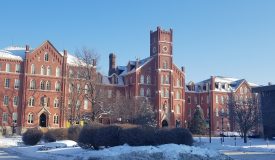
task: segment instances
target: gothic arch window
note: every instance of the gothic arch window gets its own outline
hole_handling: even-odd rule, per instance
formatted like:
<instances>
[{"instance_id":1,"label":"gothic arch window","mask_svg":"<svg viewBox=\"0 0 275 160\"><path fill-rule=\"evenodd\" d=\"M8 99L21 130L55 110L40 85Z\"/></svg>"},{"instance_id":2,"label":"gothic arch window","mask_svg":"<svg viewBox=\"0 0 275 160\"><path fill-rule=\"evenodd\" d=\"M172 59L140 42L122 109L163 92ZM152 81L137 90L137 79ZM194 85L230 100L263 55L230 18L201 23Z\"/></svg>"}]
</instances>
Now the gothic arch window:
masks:
<instances>
[{"instance_id":1,"label":"gothic arch window","mask_svg":"<svg viewBox=\"0 0 275 160\"><path fill-rule=\"evenodd\" d=\"M176 113L179 114L181 113L181 107L179 103L176 107Z\"/></svg>"},{"instance_id":2,"label":"gothic arch window","mask_svg":"<svg viewBox=\"0 0 275 160\"><path fill-rule=\"evenodd\" d=\"M61 85L59 81L58 80L55 84L55 90L57 91L61 91Z\"/></svg>"},{"instance_id":3,"label":"gothic arch window","mask_svg":"<svg viewBox=\"0 0 275 160\"><path fill-rule=\"evenodd\" d=\"M53 123L55 124L59 124L59 116L56 114L54 114L53 119Z\"/></svg>"},{"instance_id":4,"label":"gothic arch window","mask_svg":"<svg viewBox=\"0 0 275 160\"><path fill-rule=\"evenodd\" d=\"M140 88L140 96L144 96L144 88Z\"/></svg>"},{"instance_id":5,"label":"gothic arch window","mask_svg":"<svg viewBox=\"0 0 275 160\"><path fill-rule=\"evenodd\" d=\"M85 94L88 94L88 85L86 84L84 88L85 90Z\"/></svg>"},{"instance_id":6,"label":"gothic arch window","mask_svg":"<svg viewBox=\"0 0 275 160\"><path fill-rule=\"evenodd\" d=\"M143 84L144 84L144 75L141 75L140 78L140 83Z\"/></svg>"},{"instance_id":7,"label":"gothic arch window","mask_svg":"<svg viewBox=\"0 0 275 160\"><path fill-rule=\"evenodd\" d=\"M165 84L169 84L169 75L166 75L165 78Z\"/></svg>"},{"instance_id":8,"label":"gothic arch window","mask_svg":"<svg viewBox=\"0 0 275 160\"><path fill-rule=\"evenodd\" d=\"M168 64L166 60L164 61L163 62L163 69L167 69L168 68Z\"/></svg>"},{"instance_id":9,"label":"gothic arch window","mask_svg":"<svg viewBox=\"0 0 275 160\"><path fill-rule=\"evenodd\" d=\"M51 85L50 81L47 81L46 84L46 90L51 90Z\"/></svg>"},{"instance_id":10,"label":"gothic arch window","mask_svg":"<svg viewBox=\"0 0 275 160\"><path fill-rule=\"evenodd\" d=\"M29 113L28 116L28 123L31 124L34 122L34 115L31 113Z\"/></svg>"},{"instance_id":11,"label":"gothic arch window","mask_svg":"<svg viewBox=\"0 0 275 160\"><path fill-rule=\"evenodd\" d=\"M44 65L42 65L41 68L41 75L46 75L46 69Z\"/></svg>"},{"instance_id":12,"label":"gothic arch window","mask_svg":"<svg viewBox=\"0 0 275 160\"><path fill-rule=\"evenodd\" d=\"M56 77L60 77L61 76L60 69L59 67L56 67Z\"/></svg>"},{"instance_id":13,"label":"gothic arch window","mask_svg":"<svg viewBox=\"0 0 275 160\"><path fill-rule=\"evenodd\" d=\"M35 65L33 63L31 66L31 74L35 74Z\"/></svg>"},{"instance_id":14,"label":"gothic arch window","mask_svg":"<svg viewBox=\"0 0 275 160\"><path fill-rule=\"evenodd\" d=\"M35 80L31 80L30 83L30 89L36 89L36 85Z\"/></svg>"},{"instance_id":15,"label":"gothic arch window","mask_svg":"<svg viewBox=\"0 0 275 160\"><path fill-rule=\"evenodd\" d=\"M49 65L47 68L47 75L50 76L51 74L51 67Z\"/></svg>"},{"instance_id":16,"label":"gothic arch window","mask_svg":"<svg viewBox=\"0 0 275 160\"><path fill-rule=\"evenodd\" d=\"M48 107L50 103L50 98L45 96L44 96L40 98L40 105L44 107Z\"/></svg>"},{"instance_id":17,"label":"gothic arch window","mask_svg":"<svg viewBox=\"0 0 275 160\"><path fill-rule=\"evenodd\" d=\"M169 97L169 91L166 87L165 92L165 97Z\"/></svg>"},{"instance_id":18,"label":"gothic arch window","mask_svg":"<svg viewBox=\"0 0 275 160\"><path fill-rule=\"evenodd\" d=\"M147 75L147 84L151 84L151 79L150 75Z\"/></svg>"},{"instance_id":19,"label":"gothic arch window","mask_svg":"<svg viewBox=\"0 0 275 160\"><path fill-rule=\"evenodd\" d=\"M40 84L40 88L41 90L45 90L45 81L41 81Z\"/></svg>"},{"instance_id":20,"label":"gothic arch window","mask_svg":"<svg viewBox=\"0 0 275 160\"><path fill-rule=\"evenodd\" d=\"M179 87L181 86L181 82L180 79L177 79L176 83L178 88Z\"/></svg>"},{"instance_id":21,"label":"gothic arch window","mask_svg":"<svg viewBox=\"0 0 275 160\"><path fill-rule=\"evenodd\" d=\"M147 97L151 97L151 91L148 87L147 89L146 94Z\"/></svg>"},{"instance_id":22,"label":"gothic arch window","mask_svg":"<svg viewBox=\"0 0 275 160\"><path fill-rule=\"evenodd\" d=\"M54 106L56 109L59 105L59 100L56 98L55 98L54 102Z\"/></svg>"},{"instance_id":23,"label":"gothic arch window","mask_svg":"<svg viewBox=\"0 0 275 160\"><path fill-rule=\"evenodd\" d=\"M47 61L49 61L49 54L46 52L44 56L44 60Z\"/></svg>"},{"instance_id":24,"label":"gothic arch window","mask_svg":"<svg viewBox=\"0 0 275 160\"><path fill-rule=\"evenodd\" d=\"M35 105L35 101L34 97L30 97L28 102L28 106L34 106Z\"/></svg>"}]
</instances>

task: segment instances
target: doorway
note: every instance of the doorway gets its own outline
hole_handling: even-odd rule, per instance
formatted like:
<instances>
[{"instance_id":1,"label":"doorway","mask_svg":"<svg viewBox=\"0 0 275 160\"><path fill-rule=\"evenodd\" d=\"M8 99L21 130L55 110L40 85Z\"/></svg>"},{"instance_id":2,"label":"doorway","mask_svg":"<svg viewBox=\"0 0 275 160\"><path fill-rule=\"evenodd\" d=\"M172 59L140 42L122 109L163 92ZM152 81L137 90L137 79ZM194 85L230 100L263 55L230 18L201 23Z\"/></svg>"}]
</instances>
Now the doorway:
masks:
<instances>
[{"instance_id":1,"label":"doorway","mask_svg":"<svg viewBox=\"0 0 275 160\"><path fill-rule=\"evenodd\" d=\"M167 120L163 120L162 123L162 127L165 128L163 127L168 127L168 123Z\"/></svg>"},{"instance_id":2,"label":"doorway","mask_svg":"<svg viewBox=\"0 0 275 160\"><path fill-rule=\"evenodd\" d=\"M47 118L45 114L46 113L42 113L40 116L39 126L42 127L47 127Z\"/></svg>"}]
</instances>

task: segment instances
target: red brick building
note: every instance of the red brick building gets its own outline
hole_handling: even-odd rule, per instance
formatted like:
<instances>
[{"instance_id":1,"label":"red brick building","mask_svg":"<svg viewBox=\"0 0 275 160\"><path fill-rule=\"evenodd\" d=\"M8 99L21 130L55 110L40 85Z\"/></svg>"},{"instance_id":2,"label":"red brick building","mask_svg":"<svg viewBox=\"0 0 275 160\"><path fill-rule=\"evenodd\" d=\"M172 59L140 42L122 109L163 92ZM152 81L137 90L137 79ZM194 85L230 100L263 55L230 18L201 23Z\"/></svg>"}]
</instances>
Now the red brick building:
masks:
<instances>
[{"instance_id":1,"label":"red brick building","mask_svg":"<svg viewBox=\"0 0 275 160\"><path fill-rule=\"evenodd\" d=\"M211 131L215 134L219 134L222 130L227 131L234 131L235 127L234 120L230 120L229 113L229 109L227 103L230 97L234 96L235 100L242 100L252 98L253 94L252 92L252 88L258 86L258 85L248 82L244 79L239 79L226 77L216 76L211 76L211 78L205 80L197 83L189 82L186 86L186 103L185 110L186 108L185 122L186 126L190 122L193 114L196 108L197 107L201 107L204 113L205 118L209 119L209 111L210 109L211 127Z\"/></svg>"}]
</instances>

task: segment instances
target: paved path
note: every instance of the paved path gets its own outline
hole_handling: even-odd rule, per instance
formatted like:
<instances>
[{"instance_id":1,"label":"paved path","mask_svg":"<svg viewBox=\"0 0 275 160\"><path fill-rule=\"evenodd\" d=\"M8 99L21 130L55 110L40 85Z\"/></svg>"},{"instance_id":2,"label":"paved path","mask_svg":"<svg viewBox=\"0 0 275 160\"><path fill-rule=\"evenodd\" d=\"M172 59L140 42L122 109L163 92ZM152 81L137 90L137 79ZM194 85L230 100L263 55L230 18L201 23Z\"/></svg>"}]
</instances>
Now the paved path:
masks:
<instances>
[{"instance_id":1,"label":"paved path","mask_svg":"<svg viewBox=\"0 0 275 160\"><path fill-rule=\"evenodd\" d=\"M265 152L248 152L232 151L223 151L224 154L227 155L235 160L275 160L275 153Z\"/></svg>"},{"instance_id":2,"label":"paved path","mask_svg":"<svg viewBox=\"0 0 275 160\"><path fill-rule=\"evenodd\" d=\"M1 148L0 149L0 160L29 160L29 158L24 157L17 155L16 154L11 152L7 152L5 149Z\"/></svg>"}]
</instances>

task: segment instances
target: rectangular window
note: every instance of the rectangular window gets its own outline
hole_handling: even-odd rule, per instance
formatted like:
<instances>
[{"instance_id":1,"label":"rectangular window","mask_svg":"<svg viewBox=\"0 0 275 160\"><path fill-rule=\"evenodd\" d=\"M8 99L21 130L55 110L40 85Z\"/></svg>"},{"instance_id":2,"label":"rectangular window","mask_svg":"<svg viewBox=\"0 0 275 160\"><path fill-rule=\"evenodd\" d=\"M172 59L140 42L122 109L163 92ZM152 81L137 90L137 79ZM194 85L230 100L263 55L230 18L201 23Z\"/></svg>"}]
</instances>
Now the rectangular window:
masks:
<instances>
[{"instance_id":1,"label":"rectangular window","mask_svg":"<svg viewBox=\"0 0 275 160\"><path fill-rule=\"evenodd\" d=\"M187 100L188 104L191 104L191 97L189 95Z\"/></svg>"},{"instance_id":2,"label":"rectangular window","mask_svg":"<svg viewBox=\"0 0 275 160\"><path fill-rule=\"evenodd\" d=\"M18 73L20 73L21 69L20 65L18 64L16 64L15 68L15 72Z\"/></svg>"},{"instance_id":3,"label":"rectangular window","mask_svg":"<svg viewBox=\"0 0 275 160\"><path fill-rule=\"evenodd\" d=\"M58 124L58 122L59 124L58 115L54 115L54 124Z\"/></svg>"},{"instance_id":4,"label":"rectangular window","mask_svg":"<svg viewBox=\"0 0 275 160\"><path fill-rule=\"evenodd\" d=\"M8 113L4 112L3 115L2 121L3 123L7 123L8 121Z\"/></svg>"},{"instance_id":5,"label":"rectangular window","mask_svg":"<svg viewBox=\"0 0 275 160\"><path fill-rule=\"evenodd\" d=\"M9 99L9 97L8 96L4 96L4 103L3 101L4 105L8 105Z\"/></svg>"},{"instance_id":6,"label":"rectangular window","mask_svg":"<svg viewBox=\"0 0 275 160\"><path fill-rule=\"evenodd\" d=\"M10 86L10 79L7 79L6 77L5 82L5 88L9 88Z\"/></svg>"},{"instance_id":7,"label":"rectangular window","mask_svg":"<svg viewBox=\"0 0 275 160\"><path fill-rule=\"evenodd\" d=\"M20 85L20 80L19 79L15 79L14 87L15 89L19 89Z\"/></svg>"},{"instance_id":8,"label":"rectangular window","mask_svg":"<svg viewBox=\"0 0 275 160\"><path fill-rule=\"evenodd\" d=\"M6 63L6 72L11 72L11 67L9 63Z\"/></svg>"},{"instance_id":9,"label":"rectangular window","mask_svg":"<svg viewBox=\"0 0 275 160\"><path fill-rule=\"evenodd\" d=\"M15 111L12 115L12 119L14 123L17 123L17 113Z\"/></svg>"},{"instance_id":10,"label":"rectangular window","mask_svg":"<svg viewBox=\"0 0 275 160\"><path fill-rule=\"evenodd\" d=\"M29 114L28 117L28 123L31 124L33 123L33 118L34 120L33 114Z\"/></svg>"},{"instance_id":11,"label":"rectangular window","mask_svg":"<svg viewBox=\"0 0 275 160\"><path fill-rule=\"evenodd\" d=\"M216 104L219 104L219 98L217 94L216 97Z\"/></svg>"},{"instance_id":12,"label":"rectangular window","mask_svg":"<svg viewBox=\"0 0 275 160\"><path fill-rule=\"evenodd\" d=\"M15 96L13 99L13 106L18 106L18 100L19 100L18 96Z\"/></svg>"}]
</instances>

